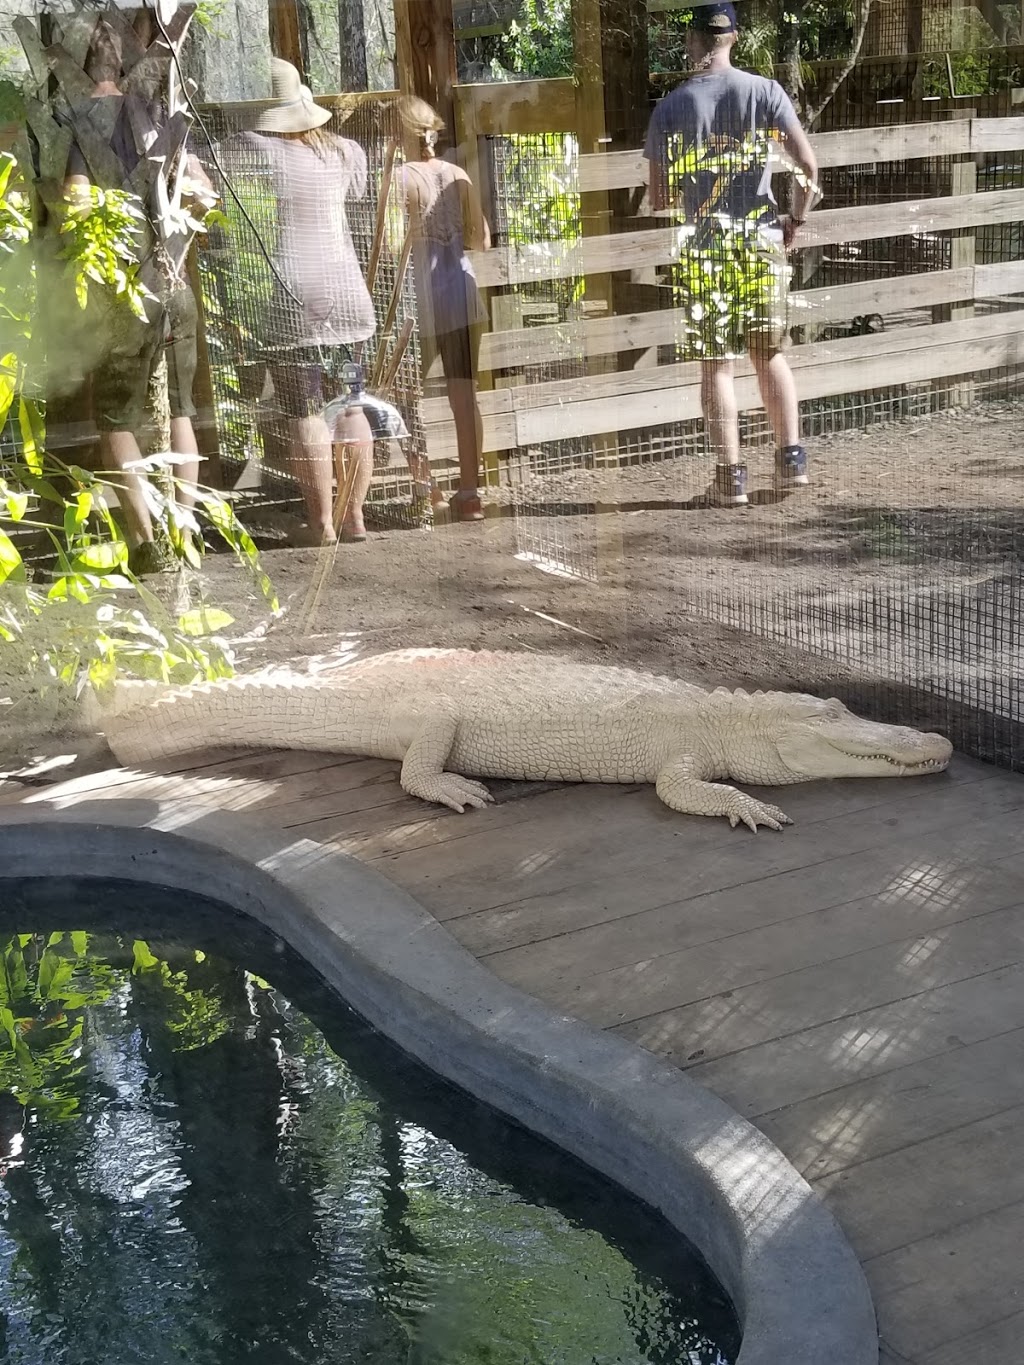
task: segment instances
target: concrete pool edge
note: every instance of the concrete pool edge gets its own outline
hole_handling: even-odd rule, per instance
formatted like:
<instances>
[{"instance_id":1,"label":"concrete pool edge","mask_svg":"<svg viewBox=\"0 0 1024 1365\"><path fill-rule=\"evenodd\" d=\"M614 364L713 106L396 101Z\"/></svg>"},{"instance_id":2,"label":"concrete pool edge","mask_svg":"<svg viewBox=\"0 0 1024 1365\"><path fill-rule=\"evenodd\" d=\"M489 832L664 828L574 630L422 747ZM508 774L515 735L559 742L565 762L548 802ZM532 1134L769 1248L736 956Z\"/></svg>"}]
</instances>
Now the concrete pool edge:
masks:
<instances>
[{"instance_id":1,"label":"concrete pool edge","mask_svg":"<svg viewBox=\"0 0 1024 1365\"><path fill-rule=\"evenodd\" d=\"M458 944L433 915L376 871L337 850L241 819L172 802L111 798L65 806L39 802L0 810L0 881L68 873L96 879L115 877L203 894L259 921L288 941L366 1019L418 1061L572 1154L656 1208L699 1249L736 1304L744 1330L739 1365L878 1365L878 1343L873 1307L862 1269L829 1211L782 1154L751 1124L676 1068L622 1039L600 1033L503 983Z\"/></svg>"}]
</instances>

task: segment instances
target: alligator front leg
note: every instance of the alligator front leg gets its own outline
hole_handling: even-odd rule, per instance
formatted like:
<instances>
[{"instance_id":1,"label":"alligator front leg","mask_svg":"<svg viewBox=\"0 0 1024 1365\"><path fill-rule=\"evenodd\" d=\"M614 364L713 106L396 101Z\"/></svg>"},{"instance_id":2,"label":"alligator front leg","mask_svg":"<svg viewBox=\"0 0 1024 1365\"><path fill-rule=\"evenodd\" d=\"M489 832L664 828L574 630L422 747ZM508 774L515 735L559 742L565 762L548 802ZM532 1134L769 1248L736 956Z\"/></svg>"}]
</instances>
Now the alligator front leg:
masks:
<instances>
[{"instance_id":1,"label":"alligator front leg","mask_svg":"<svg viewBox=\"0 0 1024 1365\"><path fill-rule=\"evenodd\" d=\"M684 813L727 817L733 829L741 821L756 833L759 823L776 830L793 822L778 807L757 800L731 786L702 779L699 762L690 756L667 763L658 774L656 782L657 795L670 808Z\"/></svg>"},{"instance_id":2,"label":"alligator front leg","mask_svg":"<svg viewBox=\"0 0 1024 1365\"><path fill-rule=\"evenodd\" d=\"M458 724L458 718L440 707L436 712L421 721L405 754L400 775L401 787L409 794L429 802L440 803L462 814L466 806L481 808L493 800L486 787L480 783L454 773L443 771L453 744Z\"/></svg>"}]
</instances>

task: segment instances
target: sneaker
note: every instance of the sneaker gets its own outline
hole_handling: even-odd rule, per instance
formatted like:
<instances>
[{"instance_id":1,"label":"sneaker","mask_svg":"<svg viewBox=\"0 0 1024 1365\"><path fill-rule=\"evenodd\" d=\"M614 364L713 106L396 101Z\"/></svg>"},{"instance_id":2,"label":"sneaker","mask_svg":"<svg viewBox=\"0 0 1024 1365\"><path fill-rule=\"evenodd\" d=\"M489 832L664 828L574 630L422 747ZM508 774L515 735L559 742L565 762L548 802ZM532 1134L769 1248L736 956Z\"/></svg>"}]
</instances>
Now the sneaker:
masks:
<instances>
[{"instance_id":1,"label":"sneaker","mask_svg":"<svg viewBox=\"0 0 1024 1365\"><path fill-rule=\"evenodd\" d=\"M712 505L723 507L743 506L748 503L746 488L747 482L747 467L742 464L720 464L716 466L714 480L708 492L708 496Z\"/></svg>"},{"instance_id":2,"label":"sneaker","mask_svg":"<svg viewBox=\"0 0 1024 1365\"><path fill-rule=\"evenodd\" d=\"M776 454L775 481L777 490L785 490L809 485L807 469L807 452L801 445L786 446Z\"/></svg>"}]
</instances>

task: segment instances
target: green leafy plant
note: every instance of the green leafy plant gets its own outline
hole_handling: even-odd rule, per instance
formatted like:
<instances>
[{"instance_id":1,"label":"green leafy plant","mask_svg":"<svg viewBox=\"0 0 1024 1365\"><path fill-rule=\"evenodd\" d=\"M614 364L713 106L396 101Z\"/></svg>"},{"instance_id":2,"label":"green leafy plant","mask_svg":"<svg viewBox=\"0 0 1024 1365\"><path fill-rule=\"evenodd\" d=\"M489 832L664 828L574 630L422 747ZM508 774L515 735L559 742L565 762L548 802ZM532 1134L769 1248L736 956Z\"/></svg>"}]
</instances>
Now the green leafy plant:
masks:
<instances>
[{"instance_id":1,"label":"green leafy plant","mask_svg":"<svg viewBox=\"0 0 1024 1365\"><path fill-rule=\"evenodd\" d=\"M564 77L573 74L573 56L572 19L570 0L522 0L520 13L499 40L497 56L492 60L492 72L500 78L506 78L509 74L536 79Z\"/></svg>"},{"instance_id":2,"label":"green leafy plant","mask_svg":"<svg viewBox=\"0 0 1024 1365\"><path fill-rule=\"evenodd\" d=\"M84 468L64 463L45 450L45 411L34 375L33 324L37 303L37 263L28 195L17 183L14 157L0 154L0 431L12 420L18 432L17 456L0 461L0 648L16 701L32 704L42 690L109 685L118 673L178 683L231 676L233 656L221 633L232 622L229 614L204 606L177 614L129 570L127 542L105 496L105 480ZM103 290L109 302L144 317L148 294L138 277L137 243L146 225L138 204L123 192L90 190L71 203L60 233L60 249L80 307L86 307L93 289ZM166 477L164 489L151 477L144 484L152 518L164 531L181 566L199 567L206 529L223 541L251 574L270 611L279 607L253 541L238 521L229 502L211 488L197 491L201 522L175 498L174 478ZM27 532L49 548L51 562L45 572L28 567L23 554ZM142 461L148 474L167 473L175 457L164 454Z\"/></svg>"},{"instance_id":3,"label":"green leafy plant","mask_svg":"<svg viewBox=\"0 0 1024 1365\"><path fill-rule=\"evenodd\" d=\"M91 185L77 189L68 203L64 220L60 229L64 259L69 263L79 306L85 310L88 303L90 281L103 286L121 300L140 320L147 321L145 303L154 297L139 279L138 248L146 218L135 200L124 191L102 189Z\"/></svg>"},{"instance_id":4,"label":"green leafy plant","mask_svg":"<svg viewBox=\"0 0 1024 1365\"><path fill-rule=\"evenodd\" d=\"M756 206L744 219L733 219L727 211L729 191L734 178L766 165L771 154L771 136L766 132L720 141L714 146L670 146L668 176L670 199L677 203L685 197L686 187L704 196L693 221L680 228L680 258L672 273L675 301L684 318L683 356L689 359L726 359L743 353L746 335L754 328L773 333L784 327L786 292L778 249L765 241L760 224L762 209ZM792 168L801 184L810 184L798 168Z\"/></svg>"}]
</instances>

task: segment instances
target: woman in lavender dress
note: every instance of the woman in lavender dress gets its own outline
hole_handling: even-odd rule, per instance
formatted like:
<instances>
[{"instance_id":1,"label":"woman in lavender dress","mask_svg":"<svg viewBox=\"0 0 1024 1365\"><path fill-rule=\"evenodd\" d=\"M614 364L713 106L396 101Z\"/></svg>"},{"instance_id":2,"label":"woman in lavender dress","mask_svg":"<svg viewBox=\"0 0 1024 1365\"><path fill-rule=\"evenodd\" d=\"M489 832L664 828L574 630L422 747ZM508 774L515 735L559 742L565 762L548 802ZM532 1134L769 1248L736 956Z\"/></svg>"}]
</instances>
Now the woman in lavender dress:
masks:
<instances>
[{"instance_id":1,"label":"woman in lavender dress","mask_svg":"<svg viewBox=\"0 0 1024 1365\"><path fill-rule=\"evenodd\" d=\"M455 427L460 472L459 489L451 501L452 515L461 520L481 520L483 516L478 488L483 441L482 422L475 388L481 331L486 315L466 250L490 248L489 229L472 182L460 167L434 155L438 131L445 126L434 110L420 98L404 97L398 101L398 113L419 154L403 166L399 182L408 216L425 373L435 356L439 358Z\"/></svg>"}]
</instances>

